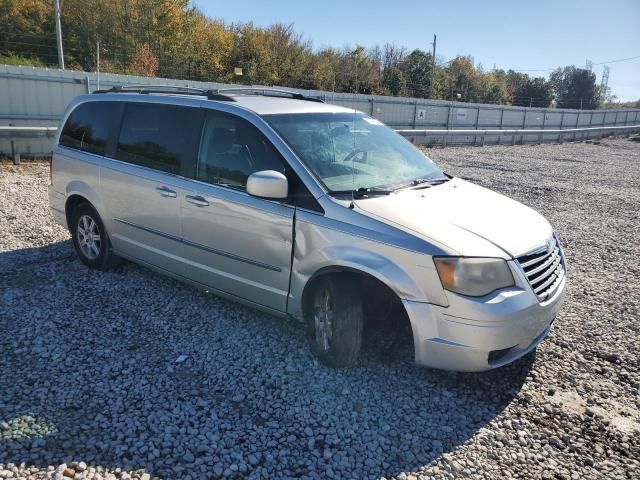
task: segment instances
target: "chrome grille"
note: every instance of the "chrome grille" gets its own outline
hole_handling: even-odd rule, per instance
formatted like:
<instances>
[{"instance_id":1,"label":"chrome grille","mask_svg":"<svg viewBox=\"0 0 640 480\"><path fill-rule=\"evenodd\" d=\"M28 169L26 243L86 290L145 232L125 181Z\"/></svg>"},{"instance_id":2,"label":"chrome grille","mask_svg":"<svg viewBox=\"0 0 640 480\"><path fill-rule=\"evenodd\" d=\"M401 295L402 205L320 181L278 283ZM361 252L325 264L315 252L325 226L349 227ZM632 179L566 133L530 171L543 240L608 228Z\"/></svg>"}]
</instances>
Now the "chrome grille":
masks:
<instances>
[{"instance_id":1,"label":"chrome grille","mask_svg":"<svg viewBox=\"0 0 640 480\"><path fill-rule=\"evenodd\" d=\"M554 236L553 241L549 247L520 257L517 259L539 301L543 301L547 298L551 296L556 289L560 284L566 273L565 266L560 247Z\"/></svg>"}]
</instances>

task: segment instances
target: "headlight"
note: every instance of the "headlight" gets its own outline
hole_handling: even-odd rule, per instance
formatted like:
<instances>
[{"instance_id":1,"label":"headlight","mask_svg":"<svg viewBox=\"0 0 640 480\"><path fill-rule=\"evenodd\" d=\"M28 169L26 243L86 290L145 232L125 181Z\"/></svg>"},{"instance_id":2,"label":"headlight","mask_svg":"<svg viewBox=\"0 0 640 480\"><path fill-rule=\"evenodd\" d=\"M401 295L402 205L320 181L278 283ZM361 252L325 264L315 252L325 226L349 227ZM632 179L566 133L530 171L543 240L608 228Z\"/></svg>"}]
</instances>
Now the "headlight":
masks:
<instances>
[{"instance_id":1,"label":"headlight","mask_svg":"<svg viewBox=\"0 0 640 480\"><path fill-rule=\"evenodd\" d=\"M496 258L437 257L433 259L441 281L444 288L453 292L470 296L483 296L496 290L514 285L514 280L510 269L505 260Z\"/></svg>"}]
</instances>

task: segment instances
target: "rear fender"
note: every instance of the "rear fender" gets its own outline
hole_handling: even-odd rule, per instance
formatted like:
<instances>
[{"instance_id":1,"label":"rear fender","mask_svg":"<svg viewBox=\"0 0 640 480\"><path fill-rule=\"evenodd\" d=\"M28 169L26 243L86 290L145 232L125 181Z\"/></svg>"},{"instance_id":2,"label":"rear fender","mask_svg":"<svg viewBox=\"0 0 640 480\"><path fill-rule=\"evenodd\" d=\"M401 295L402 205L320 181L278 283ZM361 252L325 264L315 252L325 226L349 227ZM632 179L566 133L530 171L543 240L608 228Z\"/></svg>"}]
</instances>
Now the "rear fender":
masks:
<instances>
[{"instance_id":1,"label":"rear fender","mask_svg":"<svg viewBox=\"0 0 640 480\"><path fill-rule=\"evenodd\" d=\"M94 208L98 213L103 221L106 221L104 205L100 199L96 191L88 184L82 181L74 180L67 185L65 194L68 201L72 196L77 195L87 200ZM65 212L66 214L67 205L65 202Z\"/></svg>"}]
</instances>

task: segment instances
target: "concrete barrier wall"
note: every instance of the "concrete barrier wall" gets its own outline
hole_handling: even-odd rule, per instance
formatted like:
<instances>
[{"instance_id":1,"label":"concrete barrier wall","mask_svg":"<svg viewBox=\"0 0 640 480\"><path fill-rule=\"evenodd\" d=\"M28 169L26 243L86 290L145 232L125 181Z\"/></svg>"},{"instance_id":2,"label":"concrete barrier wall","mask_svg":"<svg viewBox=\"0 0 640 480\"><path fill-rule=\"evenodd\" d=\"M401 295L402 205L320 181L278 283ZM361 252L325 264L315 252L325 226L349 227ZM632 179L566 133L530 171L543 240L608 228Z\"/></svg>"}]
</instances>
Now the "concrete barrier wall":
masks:
<instances>
[{"instance_id":1,"label":"concrete barrier wall","mask_svg":"<svg viewBox=\"0 0 640 480\"><path fill-rule=\"evenodd\" d=\"M640 124L640 109L602 110L578 110L529 108L395 97L374 96L309 90L298 90L308 95L320 97L327 102L360 110L397 129L562 129L582 127L617 126ZM75 96L118 85L146 84L187 86L211 89L238 86L226 84L108 74L30 67L0 65L0 125L31 126L56 126L66 106ZM0 138L0 153L11 154L11 140L15 149L26 155L39 155L51 152L51 138L32 134L1 133ZM479 141L476 135L450 137L449 144L469 144ZM512 138L495 135L485 137L486 144L497 143L511 143ZM441 136L421 136L415 140L426 143L440 143ZM542 141L558 141L558 134L545 134ZM538 137L522 136L518 142L538 142Z\"/></svg>"}]
</instances>

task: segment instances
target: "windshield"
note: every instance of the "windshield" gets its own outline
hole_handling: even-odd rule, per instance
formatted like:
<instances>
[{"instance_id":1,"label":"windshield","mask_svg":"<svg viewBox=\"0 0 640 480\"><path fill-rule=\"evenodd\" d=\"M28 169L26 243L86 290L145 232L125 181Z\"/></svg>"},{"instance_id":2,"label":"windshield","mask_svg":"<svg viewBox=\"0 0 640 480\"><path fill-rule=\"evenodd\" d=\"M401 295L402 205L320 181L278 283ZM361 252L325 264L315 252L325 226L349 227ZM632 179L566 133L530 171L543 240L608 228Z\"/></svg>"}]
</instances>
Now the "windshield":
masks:
<instances>
[{"instance_id":1,"label":"windshield","mask_svg":"<svg viewBox=\"0 0 640 480\"><path fill-rule=\"evenodd\" d=\"M267 115L263 117L281 136L315 174L330 192L340 192L370 189L392 190L415 180L424 181L444 179L445 175L434 163L408 141L379 121L360 113L313 113L309 114L287 114Z\"/></svg>"}]
</instances>

